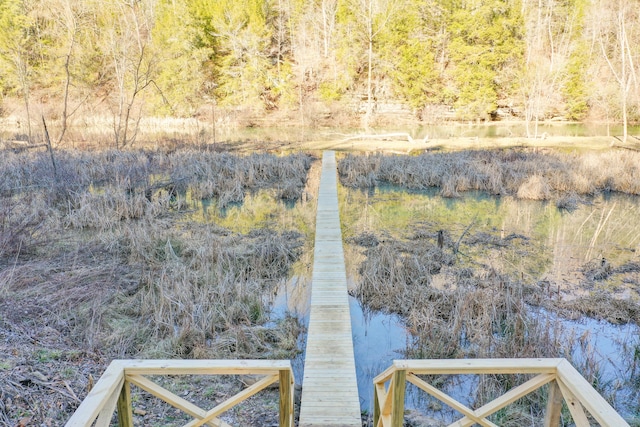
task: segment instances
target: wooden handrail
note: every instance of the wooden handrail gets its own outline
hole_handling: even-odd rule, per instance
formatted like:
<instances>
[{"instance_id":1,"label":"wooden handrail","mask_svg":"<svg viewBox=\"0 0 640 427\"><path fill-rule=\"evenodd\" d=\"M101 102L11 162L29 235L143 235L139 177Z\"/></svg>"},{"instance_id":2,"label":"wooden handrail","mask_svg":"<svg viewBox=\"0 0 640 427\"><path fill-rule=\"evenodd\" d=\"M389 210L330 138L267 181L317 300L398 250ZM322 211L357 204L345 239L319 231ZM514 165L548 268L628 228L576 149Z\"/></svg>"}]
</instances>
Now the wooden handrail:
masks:
<instances>
[{"instance_id":1,"label":"wooden handrail","mask_svg":"<svg viewBox=\"0 0 640 427\"><path fill-rule=\"evenodd\" d=\"M585 410L604 427L628 427L629 425L583 377L575 369L569 362L561 358L554 359L475 359L397 360L387 369L374 379L374 406L373 410L375 427L402 427L404 411L404 391L407 381L459 412L463 416L448 427L469 427L475 424L487 427L498 427L487 417L546 384L550 384L545 423L545 427L558 427L563 400L565 402L577 427L590 427ZM417 375L455 375L484 374L538 374L532 378L478 409L473 410L417 376Z\"/></svg>"},{"instance_id":2,"label":"wooden handrail","mask_svg":"<svg viewBox=\"0 0 640 427\"><path fill-rule=\"evenodd\" d=\"M279 418L281 427L293 427L294 378L290 362L285 360L129 360L115 360L109 366L64 427L108 427L116 409L120 427L133 427L133 421L130 392L130 386L137 386L195 418L184 427L194 427L204 425L222 427L230 426L216 417L277 381L280 385L280 411ZM207 411L167 390L144 376L147 375L264 375L264 378L213 408Z\"/></svg>"}]
</instances>

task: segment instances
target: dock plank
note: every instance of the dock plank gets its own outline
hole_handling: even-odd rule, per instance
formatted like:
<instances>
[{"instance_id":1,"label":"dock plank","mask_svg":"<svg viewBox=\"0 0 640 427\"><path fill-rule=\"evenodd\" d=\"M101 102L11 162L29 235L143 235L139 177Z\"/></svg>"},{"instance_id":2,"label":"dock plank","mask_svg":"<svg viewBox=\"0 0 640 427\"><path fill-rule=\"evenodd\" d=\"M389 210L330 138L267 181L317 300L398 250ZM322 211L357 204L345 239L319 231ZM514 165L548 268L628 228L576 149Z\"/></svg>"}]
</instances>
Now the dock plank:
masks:
<instances>
[{"instance_id":1,"label":"dock plank","mask_svg":"<svg viewBox=\"0 0 640 427\"><path fill-rule=\"evenodd\" d=\"M300 411L299 427L362 427L354 355L343 248L338 208L336 163L334 151L325 151L323 155L323 161L316 219L316 234L312 280L311 303Z\"/></svg>"}]
</instances>

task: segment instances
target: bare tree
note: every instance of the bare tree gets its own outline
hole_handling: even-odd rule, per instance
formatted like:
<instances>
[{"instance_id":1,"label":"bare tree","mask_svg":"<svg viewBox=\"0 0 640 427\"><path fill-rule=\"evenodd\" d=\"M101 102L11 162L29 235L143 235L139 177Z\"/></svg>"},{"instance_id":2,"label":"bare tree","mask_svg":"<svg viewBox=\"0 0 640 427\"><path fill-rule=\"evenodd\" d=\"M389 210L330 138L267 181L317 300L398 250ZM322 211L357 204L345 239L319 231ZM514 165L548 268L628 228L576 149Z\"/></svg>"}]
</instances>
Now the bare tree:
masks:
<instances>
[{"instance_id":1,"label":"bare tree","mask_svg":"<svg viewBox=\"0 0 640 427\"><path fill-rule=\"evenodd\" d=\"M79 41L81 29L86 24L83 20L85 14L83 2L75 2L71 0L47 0L46 9L42 3L41 11L46 10L46 18L52 20L54 24L51 28L51 38L57 42L50 49L50 55L62 74L56 82L59 86L62 103L62 109L60 121L60 130L53 142L54 146L62 145L69 126L69 120L78 109L84 101L79 101L72 107L72 88L77 88L79 79L74 71L74 66L82 48ZM78 74L85 70L77 69Z\"/></svg>"},{"instance_id":2,"label":"bare tree","mask_svg":"<svg viewBox=\"0 0 640 427\"><path fill-rule=\"evenodd\" d=\"M365 127L368 127L373 113L373 103L374 99L373 92L374 43L379 35L385 28L400 5L400 0L359 0L359 15L363 24L366 36L367 48L367 104L365 116Z\"/></svg>"},{"instance_id":3,"label":"bare tree","mask_svg":"<svg viewBox=\"0 0 640 427\"><path fill-rule=\"evenodd\" d=\"M634 94L638 94L638 83L635 63L638 55L636 34L638 14L637 15L638 1L617 0L610 2L600 2L601 17L598 21L598 40L602 54L619 87L619 93L623 127L623 140L626 144L628 137L629 107L630 95L634 88Z\"/></svg>"},{"instance_id":4,"label":"bare tree","mask_svg":"<svg viewBox=\"0 0 640 427\"><path fill-rule=\"evenodd\" d=\"M155 70L155 65L150 48L153 11L149 2L140 2L132 0L119 0L113 2L112 9L108 11L109 25L106 31L106 51L110 56L115 87L115 98L111 104L113 123L113 130L115 147L120 148L134 143L138 132L143 106L139 99L140 94L148 87L153 84L153 74Z\"/></svg>"},{"instance_id":5,"label":"bare tree","mask_svg":"<svg viewBox=\"0 0 640 427\"><path fill-rule=\"evenodd\" d=\"M337 0L321 0L320 8L321 10L322 35L323 43L323 54L324 58L328 58L333 47L333 39L335 31L337 8Z\"/></svg>"},{"instance_id":6,"label":"bare tree","mask_svg":"<svg viewBox=\"0 0 640 427\"><path fill-rule=\"evenodd\" d=\"M538 137L539 121L545 117L549 112L563 102L559 96L561 92L562 78L572 50L576 48L575 40L579 40L582 34L576 34L576 29L581 27L575 23L580 19L579 12L569 7L561 5L557 0L531 0L523 3L523 13L526 19L527 31L527 47L524 67L519 86L523 97L527 137Z\"/></svg>"}]
</instances>

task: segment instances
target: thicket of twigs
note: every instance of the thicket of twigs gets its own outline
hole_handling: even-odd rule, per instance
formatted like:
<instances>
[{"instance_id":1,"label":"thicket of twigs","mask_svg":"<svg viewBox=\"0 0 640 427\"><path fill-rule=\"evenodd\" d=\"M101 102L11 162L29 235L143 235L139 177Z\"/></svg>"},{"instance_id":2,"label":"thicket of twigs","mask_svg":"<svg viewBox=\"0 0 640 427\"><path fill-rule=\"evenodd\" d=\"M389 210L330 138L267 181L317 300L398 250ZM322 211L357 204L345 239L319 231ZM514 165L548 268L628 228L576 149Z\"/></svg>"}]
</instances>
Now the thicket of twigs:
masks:
<instances>
[{"instance_id":1,"label":"thicket of twigs","mask_svg":"<svg viewBox=\"0 0 640 427\"><path fill-rule=\"evenodd\" d=\"M0 421L15 425L23 415L34 425L61 425L86 391L90 375L97 379L110 359L138 357L171 358L288 358L297 352L296 342L300 329L296 318L283 318L274 325L270 316L270 302L277 288L301 254L306 238L295 230L257 229L242 235L211 224L196 223L181 216L189 207L184 203L186 192L193 198L213 197L220 207L243 200L244 193L262 188L275 189L278 198L297 199L303 193L312 157L302 154L281 157L265 154L242 156L187 150L170 153L148 152L90 152L57 151L53 162L48 153L1 153L0 162L0 350L11 358L0 362Z\"/></svg>"},{"instance_id":2,"label":"thicket of twigs","mask_svg":"<svg viewBox=\"0 0 640 427\"><path fill-rule=\"evenodd\" d=\"M543 200L556 200L559 207L572 209L581 197L607 191L613 191L640 196L640 153L625 151L613 151L576 154L546 153L528 149L510 149L490 151L471 151L444 153L426 153L416 156L382 155L348 155L340 161L338 166L341 182L348 187L370 187L380 183L388 183L412 189L440 188L441 195L447 197L457 197L463 192L473 190L484 191L494 195L510 195L520 199Z\"/></svg>"}]
</instances>

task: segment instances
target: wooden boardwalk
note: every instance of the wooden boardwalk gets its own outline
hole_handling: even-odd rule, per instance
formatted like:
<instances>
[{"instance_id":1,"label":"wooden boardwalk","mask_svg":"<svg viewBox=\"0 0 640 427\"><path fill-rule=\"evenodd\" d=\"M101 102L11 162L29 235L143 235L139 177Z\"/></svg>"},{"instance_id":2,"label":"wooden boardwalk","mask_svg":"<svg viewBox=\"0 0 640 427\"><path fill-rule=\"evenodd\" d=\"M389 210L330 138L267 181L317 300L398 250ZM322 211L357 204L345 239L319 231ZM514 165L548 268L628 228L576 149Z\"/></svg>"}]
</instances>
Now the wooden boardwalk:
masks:
<instances>
[{"instance_id":1,"label":"wooden boardwalk","mask_svg":"<svg viewBox=\"0 0 640 427\"><path fill-rule=\"evenodd\" d=\"M323 161L316 220L316 230L310 316L303 379L299 427L362 427L357 384L345 267L338 207L336 165L334 151L326 151L323 155Z\"/></svg>"}]
</instances>

